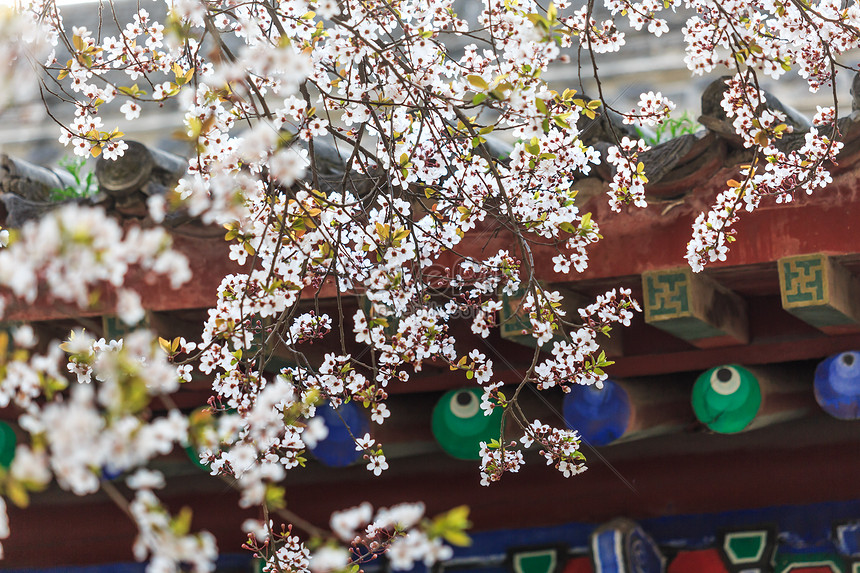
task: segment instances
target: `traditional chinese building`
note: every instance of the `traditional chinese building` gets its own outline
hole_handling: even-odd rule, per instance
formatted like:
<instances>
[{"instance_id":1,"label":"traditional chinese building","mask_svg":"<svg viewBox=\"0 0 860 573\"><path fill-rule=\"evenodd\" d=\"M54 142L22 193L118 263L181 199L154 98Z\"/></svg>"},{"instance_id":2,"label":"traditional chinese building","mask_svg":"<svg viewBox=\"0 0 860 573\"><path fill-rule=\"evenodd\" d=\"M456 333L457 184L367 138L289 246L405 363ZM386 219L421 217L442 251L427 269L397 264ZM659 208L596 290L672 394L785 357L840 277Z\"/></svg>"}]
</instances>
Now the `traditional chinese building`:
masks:
<instances>
[{"instance_id":1,"label":"traditional chinese building","mask_svg":"<svg viewBox=\"0 0 860 573\"><path fill-rule=\"evenodd\" d=\"M544 421L580 428L590 469L581 476L566 479L533 455L522 471L486 488L479 484L478 461L450 456L451 443L472 440L468 423L473 416L467 379L443 366L427 366L407 384L391 386L391 418L375 432L390 461L390 469L376 478L361 465L347 465L322 451L307 469L291 472L285 484L290 511L324 525L330 513L366 499L378 506L422 499L431 515L462 504L470 506L475 542L439 569L526 573L635 572L860 572L860 421L860 271L860 111L839 120L846 145L829 188L785 205L766 204L742 219L728 259L693 274L682 259L694 217L706 208L747 157L718 106L720 84L706 89L702 104L704 130L665 142L642 156L650 179L647 208L612 214L604 198L610 165L578 182L582 208L599 221L603 239L591 248L589 269L562 279L551 271L553 250L535 248L535 267L547 283L585 301L614 287L630 288L644 308L629 328L614 334L604 348L614 363L608 371L613 380L602 392L583 388L574 401L551 393L527 395L523 407ZM12 535L5 543L6 567L48 570L52 567L99 566L101 571L132 571L133 524L103 495L78 498L52 487L26 510L10 509ZM178 249L189 255L195 283L177 292L162 282L142 290L149 326L165 337L196 336L222 276L237 269L227 258L223 232L187 217L167 221ZM237 525L255 513L238 509L238 496L228 485L202 471L180 450L158 462L169 483L162 497L173 506L189 505L194 511L194 527L212 530L223 553L237 552L245 538ZM181 160L138 144L117 163L98 165L101 193L94 201L131 224L150 224L144 202L149 195L162 192L179 174ZM64 175L6 156L0 164L0 199L5 207L1 224L15 226L52 208L42 193L62 183ZM43 298L33 305L7 307L6 321L28 321L45 337L62 338L78 324L105 336L116 331L110 292L85 313ZM522 327L491 334L485 349L501 379L513 384L531 361L532 348L522 344ZM478 229L466 244L492 253L512 240L494 228ZM189 383L178 395L178 405L188 411L207 403L207 379ZM589 142L605 150L605 131L599 123L586 132ZM251 570L247 557L227 556L223 570ZM794 115L797 138L808 126L800 115ZM321 304L336 309L324 284ZM468 333L467 321L450 326Z\"/></svg>"}]
</instances>

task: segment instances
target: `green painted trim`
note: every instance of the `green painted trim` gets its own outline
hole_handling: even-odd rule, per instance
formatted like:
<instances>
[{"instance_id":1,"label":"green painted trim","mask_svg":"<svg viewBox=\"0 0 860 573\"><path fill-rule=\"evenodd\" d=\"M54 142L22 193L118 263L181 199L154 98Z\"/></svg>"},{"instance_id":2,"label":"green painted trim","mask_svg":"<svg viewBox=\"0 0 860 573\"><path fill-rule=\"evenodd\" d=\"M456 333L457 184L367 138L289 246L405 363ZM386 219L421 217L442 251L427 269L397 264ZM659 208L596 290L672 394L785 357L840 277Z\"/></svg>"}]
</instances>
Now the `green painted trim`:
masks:
<instances>
[{"instance_id":1,"label":"green painted trim","mask_svg":"<svg viewBox=\"0 0 860 573\"><path fill-rule=\"evenodd\" d=\"M648 321L648 323L677 337L689 341L726 336L726 333L699 319L693 316L664 318L652 321Z\"/></svg>"},{"instance_id":2,"label":"green painted trim","mask_svg":"<svg viewBox=\"0 0 860 573\"><path fill-rule=\"evenodd\" d=\"M758 563L762 558L767 545L768 531L763 530L759 531L750 531L730 533L725 536L723 547L724 552L729 558L732 564L737 564L735 565ZM732 547L733 542L740 542L744 545L755 540L759 540L758 547L754 555L745 557L739 556Z\"/></svg>"},{"instance_id":3,"label":"green painted trim","mask_svg":"<svg viewBox=\"0 0 860 573\"><path fill-rule=\"evenodd\" d=\"M857 324L854 320L828 304L818 304L820 305L798 306L789 307L784 309L804 321L813 326L818 327L839 326Z\"/></svg>"},{"instance_id":4,"label":"green painted trim","mask_svg":"<svg viewBox=\"0 0 860 573\"><path fill-rule=\"evenodd\" d=\"M775 560L774 573L790 573L796 571L801 571L805 568L810 567L828 567L832 573L841 573L849 571L844 560L832 552L819 552L804 554L799 554L777 553Z\"/></svg>"},{"instance_id":5,"label":"green painted trim","mask_svg":"<svg viewBox=\"0 0 860 573\"><path fill-rule=\"evenodd\" d=\"M797 562L788 564L788 566L782 569L775 569L779 573L789 573L798 569L812 567L829 566L834 573L842 573L842 569L838 564L831 560L818 560L820 561Z\"/></svg>"},{"instance_id":6,"label":"green painted trim","mask_svg":"<svg viewBox=\"0 0 860 573\"><path fill-rule=\"evenodd\" d=\"M515 573L554 573L557 567L557 551L554 549L542 549L544 550L527 551L515 554L512 560L512 567ZM540 558L548 559L546 565L539 568L524 566L524 561L531 559L542 559Z\"/></svg>"}]
</instances>

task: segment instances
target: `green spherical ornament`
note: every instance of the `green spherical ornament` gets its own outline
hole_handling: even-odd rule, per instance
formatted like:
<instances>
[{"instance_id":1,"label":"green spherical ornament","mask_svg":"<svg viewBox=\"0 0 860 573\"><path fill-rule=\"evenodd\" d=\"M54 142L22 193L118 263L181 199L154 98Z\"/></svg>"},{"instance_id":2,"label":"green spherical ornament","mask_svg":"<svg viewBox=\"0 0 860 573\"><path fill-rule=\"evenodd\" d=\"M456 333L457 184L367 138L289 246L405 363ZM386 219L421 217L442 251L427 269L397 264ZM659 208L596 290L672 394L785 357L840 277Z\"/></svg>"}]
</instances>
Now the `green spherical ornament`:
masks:
<instances>
[{"instance_id":1,"label":"green spherical ornament","mask_svg":"<svg viewBox=\"0 0 860 573\"><path fill-rule=\"evenodd\" d=\"M450 391L443 395L434 408L432 419L432 429L434 436L444 451L453 457L464 460L480 460L480 442L488 442L499 439L502 414L501 408L494 409L491 415L485 416L480 406L483 391L477 387Z\"/></svg>"},{"instance_id":2,"label":"green spherical ornament","mask_svg":"<svg viewBox=\"0 0 860 573\"><path fill-rule=\"evenodd\" d=\"M759 384L755 376L748 370L738 365L723 365L704 372L697 379L694 385L692 395L692 405L698 420L715 432L729 434L742 431L753 421L761 405L762 397Z\"/></svg>"},{"instance_id":3,"label":"green spherical ornament","mask_svg":"<svg viewBox=\"0 0 860 573\"><path fill-rule=\"evenodd\" d=\"M14 457L16 446L16 436L12 427L7 423L0 421L0 466L7 469L9 468Z\"/></svg>"}]
</instances>

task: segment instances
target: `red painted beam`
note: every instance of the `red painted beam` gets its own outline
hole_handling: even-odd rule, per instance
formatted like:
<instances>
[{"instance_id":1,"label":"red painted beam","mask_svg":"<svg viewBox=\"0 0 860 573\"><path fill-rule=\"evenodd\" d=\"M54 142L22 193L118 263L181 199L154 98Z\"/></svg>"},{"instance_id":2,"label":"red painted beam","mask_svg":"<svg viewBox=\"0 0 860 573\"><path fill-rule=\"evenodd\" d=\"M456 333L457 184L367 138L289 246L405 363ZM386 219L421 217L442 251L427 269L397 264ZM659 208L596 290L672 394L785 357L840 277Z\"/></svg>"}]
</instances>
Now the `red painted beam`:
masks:
<instances>
[{"instance_id":1,"label":"red painted beam","mask_svg":"<svg viewBox=\"0 0 860 573\"><path fill-rule=\"evenodd\" d=\"M771 427L735 436L687 434L607 447L601 451L608 464L586 450L591 470L567 480L532 454L522 472L505 476L501 482L485 488L479 485L477 462L460 462L435 453L391 460L391 468L377 479L361 466L330 471L315 464L305 470L291 471L285 484L289 510L325 527L331 512L368 500L378 507L405 501L424 500L430 516L460 504L470 505L474 531L554 525L575 522L600 523L621 515L634 519L854 499L857 493L856 478L860 471L860 425L836 421L822 414L817 418ZM7 557L4 566L13 567L106 562L130 559L134 533L123 518L106 500L92 501L54 492L27 511L10 509L12 536L3 543ZM173 510L187 504L195 509L194 528L207 528L218 536L221 551L236 552L242 541L240 523L254 513L238 509L235 495L220 481L190 467L176 476L176 465L164 496Z\"/></svg>"},{"instance_id":2,"label":"red painted beam","mask_svg":"<svg viewBox=\"0 0 860 573\"><path fill-rule=\"evenodd\" d=\"M593 212L605 238L589 248L590 266L584 273L561 276L553 273L551 258L558 252L553 246L534 244L533 253L537 278L551 282L568 283L576 289L577 283L637 275L648 270L684 265L685 246L690 237L692 221L700 211L708 208L710 201L721 188L719 184L733 175L734 168L726 168L685 198L684 202L664 213L665 203L654 203L643 209L631 209L621 214L611 213L602 195L595 198L583 208ZM789 255L813 252L825 252L838 255L860 253L860 190L856 170L838 175L831 186L811 197L802 197L788 205L765 205L752 214L744 215L737 227L739 241L733 245L728 261L711 265L708 272L718 272L723 269L768 263ZM148 284L140 273L131 277L130 284L141 283L145 307L154 310L166 310L208 307L215 302L215 289L224 275L242 270L227 258L227 243L219 237L210 238L175 235L174 248L188 256L194 276L192 282L174 292L162 279ZM111 289L104 288L100 307L81 311L44 297L31 305L10 300L6 320L46 320L95 315L110 311L113 306ZM511 249L514 245L511 234L488 221L466 237L457 250L473 256L488 256L502 249ZM444 276L456 271L457 257L447 254L440 260L438 272ZM334 284L326 282L318 296L324 298L335 296ZM309 291L302 296L312 298L317 294Z\"/></svg>"}]
</instances>

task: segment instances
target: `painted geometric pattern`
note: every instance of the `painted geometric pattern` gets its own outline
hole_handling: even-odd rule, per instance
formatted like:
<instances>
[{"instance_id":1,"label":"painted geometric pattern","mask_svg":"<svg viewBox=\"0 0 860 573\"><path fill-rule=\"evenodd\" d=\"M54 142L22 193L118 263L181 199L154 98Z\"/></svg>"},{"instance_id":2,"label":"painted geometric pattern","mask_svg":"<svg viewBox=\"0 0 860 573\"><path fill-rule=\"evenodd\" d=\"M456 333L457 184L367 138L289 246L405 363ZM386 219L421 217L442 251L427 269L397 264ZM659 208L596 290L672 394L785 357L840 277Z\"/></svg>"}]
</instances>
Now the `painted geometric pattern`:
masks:
<instances>
[{"instance_id":1,"label":"painted geometric pattern","mask_svg":"<svg viewBox=\"0 0 860 573\"><path fill-rule=\"evenodd\" d=\"M836 555L821 553L804 555L802 554L792 554L778 555L776 559L774 570L775 573L843 573L843 560Z\"/></svg>"},{"instance_id":2,"label":"painted geometric pattern","mask_svg":"<svg viewBox=\"0 0 860 573\"><path fill-rule=\"evenodd\" d=\"M790 304L805 303L825 303L824 256L814 258L790 259L781 261L783 268L783 293L786 303Z\"/></svg>"},{"instance_id":3,"label":"painted geometric pattern","mask_svg":"<svg viewBox=\"0 0 860 573\"><path fill-rule=\"evenodd\" d=\"M646 312L653 317L669 317L683 315L689 312L689 288L687 275L682 272L668 272L666 273L650 273L646 275Z\"/></svg>"},{"instance_id":4,"label":"painted geometric pattern","mask_svg":"<svg viewBox=\"0 0 860 573\"><path fill-rule=\"evenodd\" d=\"M614 519L595 528L593 524L577 523L561 526L476 533L465 555L456 548L454 560L437 566L433 573L799 573L860 573L860 560L851 556L857 540L853 535L860 526L860 500L803 506L771 508L714 514L651 519L641 524L624 518ZM757 520L758 526L739 525Z\"/></svg>"},{"instance_id":5,"label":"painted geometric pattern","mask_svg":"<svg viewBox=\"0 0 860 573\"><path fill-rule=\"evenodd\" d=\"M558 565L557 549L544 549L542 550L520 552L513 555L512 566L515 573L555 573Z\"/></svg>"},{"instance_id":6,"label":"painted geometric pattern","mask_svg":"<svg viewBox=\"0 0 860 573\"><path fill-rule=\"evenodd\" d=\"M837 564L833 561L822 561L820 562L813 562L792 564L781 570L780 573L841 573L841 570Z\"/></svg>"},{"instance_id":7,"label":"painted geometric pattern","mask_svg":"<svg viewBox=\"0 0 860 573\"><path fill-rule=\"evenodd\" d=\"M724 541L724 550L729 558L730 562L734 564L755 563L761 561L767 544L767 531L753 531L749 532L738 532L727 534Z\"/></svg>"}]
</instances>

